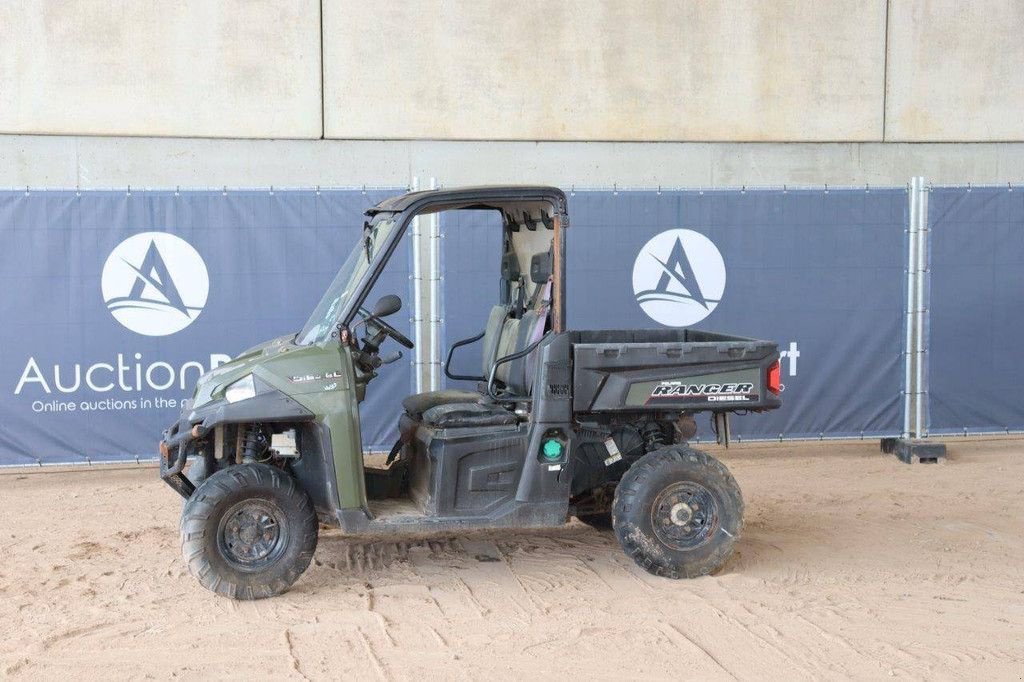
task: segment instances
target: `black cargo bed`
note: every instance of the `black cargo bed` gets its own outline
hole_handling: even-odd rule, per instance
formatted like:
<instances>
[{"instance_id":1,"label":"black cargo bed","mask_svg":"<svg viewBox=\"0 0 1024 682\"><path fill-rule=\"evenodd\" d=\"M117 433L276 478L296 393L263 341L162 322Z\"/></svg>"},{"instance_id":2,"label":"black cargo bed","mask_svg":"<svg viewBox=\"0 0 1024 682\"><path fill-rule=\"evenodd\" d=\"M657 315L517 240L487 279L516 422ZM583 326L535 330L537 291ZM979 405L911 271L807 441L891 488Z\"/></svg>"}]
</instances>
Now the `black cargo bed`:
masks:
<instances>
[{"instance_id":1,"label":"black cargo bed","mask_svg":"<svg viewBox=\"0 0 1024 682\"><path fill-rule=\"evenodd\" d=\"M652 329L648 330L589 330L574 332L573 360L574 412L631 411L665 409L726 411L730 410L769 409L780 406L779 397L767 389L766 380L769 367L779 359L777 343L712 332L684 329Z\"/></svg>"}]
</instances>

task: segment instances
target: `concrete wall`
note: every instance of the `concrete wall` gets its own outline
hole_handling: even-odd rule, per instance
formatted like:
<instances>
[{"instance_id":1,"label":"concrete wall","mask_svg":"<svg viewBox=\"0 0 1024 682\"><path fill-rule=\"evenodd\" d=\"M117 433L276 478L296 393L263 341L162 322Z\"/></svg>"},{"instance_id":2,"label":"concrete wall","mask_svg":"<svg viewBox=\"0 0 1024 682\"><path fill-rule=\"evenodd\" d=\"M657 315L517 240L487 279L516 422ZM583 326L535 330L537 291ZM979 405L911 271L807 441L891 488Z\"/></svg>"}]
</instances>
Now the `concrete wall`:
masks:
<instances>
[{"instance_id":1,"label":"concrete wall","mask_svg":"<svg viewBox=\"0 0 1024 682\"><path fill-rule=\"evenodd\" d=\"M928 144L890 143L630 143L272 140L206 140L202 139L0 136L0 187L67 188L222 187L406 186L416 176L424 188L432 176L444 185L514 182L550 183L565 187L691 187L777 185L905 185L911 176L921 175L933 183L1024 183L1024 143Z\"/></svg>"},{"instance_id":2,"label":"concrete wall","mask_svg":"<svg viewBox=\"0 0 1024 682\"><path fill-rule=\"evenodd\" d=\"M704 0L572 0L564 2L545 0L472 0L369 3L362 0L330 0L324 10L325 126L326 137L559 140L870 140L882 137L886 0L775 0L769 3L747 0L708 2Z\"/></svg>"},{"instance_id":3,"label":"concrete wall","mask_svg":"<svg viewBox=\"0 0 1024 682\"><path fill-rule=\"evenodd\" d=\"M903 141L958 140L989 141L1024 139L1024 5L1020 0L918 0L912 1L892 0L890 4L886 131L886 140Z\"/></svg>"},{"instance_id":4,"label":"concrete wall","mask_svg":"<svg viewBox=\"0 0 1024 682\"><path fill-rule=\"evenodd\" d=\"M28 0L0 3L0 132L79 135L268 138L671 141L718 142L751 141L954 141L1024 141L1024 3L1019 0L666 0L432 0L404 1L322 0L300 0L182 0L173 4L127 0Z\"/></svg>"},{"instance_id":5,"label":"concrete wall","mask_svg":"<svg viewBox=\"0 0 1024 682\"><path fill-rule=\"evenodd\" d=\"M319 0L180 0L170 3L129 0L24 0L0 2L0 132L233 137L321 137L320 25Z\"/></svg>"}]
</instances>

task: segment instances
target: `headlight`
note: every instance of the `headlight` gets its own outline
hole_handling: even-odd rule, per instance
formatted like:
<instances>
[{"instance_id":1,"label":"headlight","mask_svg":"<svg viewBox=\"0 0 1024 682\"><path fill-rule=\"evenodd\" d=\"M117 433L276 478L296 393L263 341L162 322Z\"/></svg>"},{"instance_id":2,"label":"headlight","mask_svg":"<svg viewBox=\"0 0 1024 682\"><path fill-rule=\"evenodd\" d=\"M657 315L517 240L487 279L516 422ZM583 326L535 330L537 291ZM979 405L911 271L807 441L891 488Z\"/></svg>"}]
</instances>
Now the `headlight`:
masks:
<instances>
[{"instance_id":1,"label":"headlight","mask_svg":"<svg viewBox=\"0 0 1024 682\"><path fill-rule=\"evenodd\" d=\"M256 393L253 375L249 374L243 378L229 385L225 391L224 397L228 403L233 403L249 399L254 397Z\"/></svg>"}]
</instances>

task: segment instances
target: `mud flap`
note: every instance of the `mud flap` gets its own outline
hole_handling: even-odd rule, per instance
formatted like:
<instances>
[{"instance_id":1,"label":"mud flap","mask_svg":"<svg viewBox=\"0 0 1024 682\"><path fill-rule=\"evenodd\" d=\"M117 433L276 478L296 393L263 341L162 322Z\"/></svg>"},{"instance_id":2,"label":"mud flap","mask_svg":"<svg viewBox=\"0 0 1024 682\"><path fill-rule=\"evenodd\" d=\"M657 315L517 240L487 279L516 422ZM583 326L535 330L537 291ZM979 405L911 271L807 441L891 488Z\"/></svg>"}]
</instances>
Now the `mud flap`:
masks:
<instances>
[{"instance_id":1,"label":"mud flap","mask_svg":"<svg viewBox=\"0 0 1024 682\"><path fill-rule=\"evenodd\" d=\"M718 444L728 448L731 440L731 432L729 416L729 412L714 412L714 428L716 435Z\"/></svg>"}]
</instances>

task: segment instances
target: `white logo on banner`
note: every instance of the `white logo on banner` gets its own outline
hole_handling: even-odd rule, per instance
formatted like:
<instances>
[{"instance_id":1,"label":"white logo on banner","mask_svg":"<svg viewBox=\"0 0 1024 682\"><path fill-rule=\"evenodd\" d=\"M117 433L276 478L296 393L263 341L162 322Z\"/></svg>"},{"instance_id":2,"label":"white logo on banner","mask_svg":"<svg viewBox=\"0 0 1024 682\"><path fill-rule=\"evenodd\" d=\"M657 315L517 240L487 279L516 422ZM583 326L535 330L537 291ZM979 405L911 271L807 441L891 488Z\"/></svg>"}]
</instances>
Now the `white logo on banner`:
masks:
<instances>
[{"instance_id":1,"label":"white logo on banner","mask_svg":"<svg viewBox=\"0 0 1024 682\"><path fill-rule=\"evenodd\" d=\"M726 269L722 256L712 241L700 233L686 229L673 229L658 234L644 245L637 256L633 270L633 289L637 301L648 316L658 323L672 327L683 327L695 324L710 315L722 299L726 282Z\"/></svg>"},{"instance_id":2,"label":"white logo on banner","mask_svg":"<svg viewBox=\"0 0 1024 682\"><path fill-rule=\"evenodd\" d=\"M116 320L131 331L148 336L165 336L180 331L189 325L198 317L206 303L209 290L209 279L207 269L201 256L188 242L174 235L161 232L148 232L135 235L121 242L111 253L104 264L101 281L101 290L108 309Z\"/></svg>"}]
</instances>

